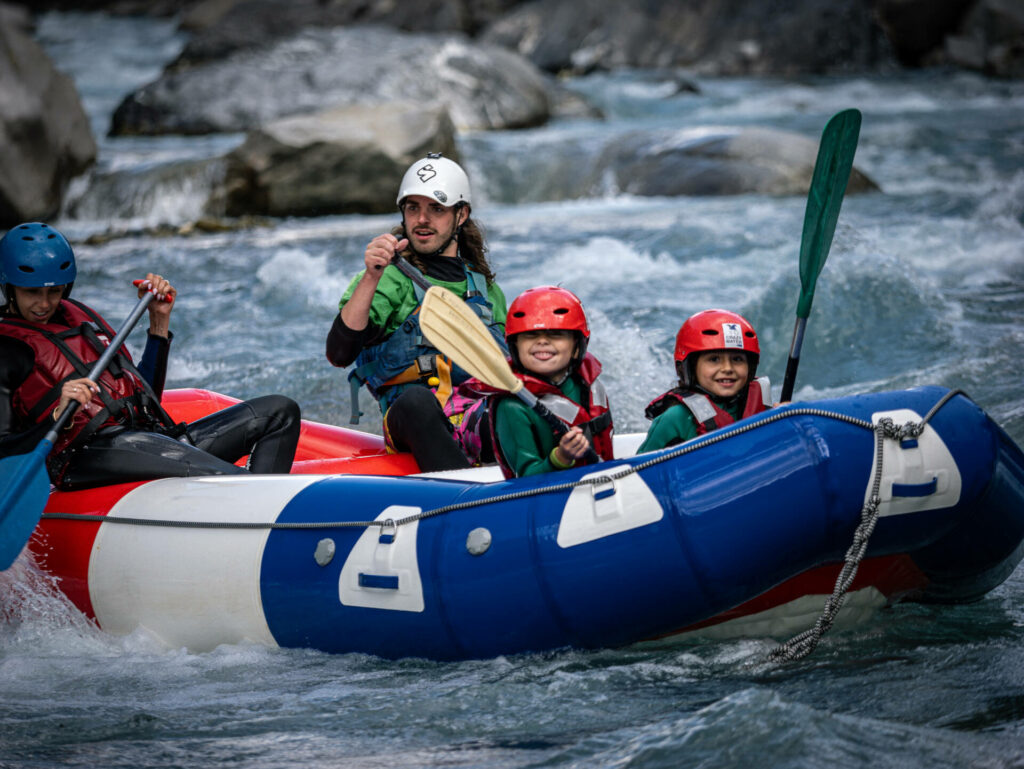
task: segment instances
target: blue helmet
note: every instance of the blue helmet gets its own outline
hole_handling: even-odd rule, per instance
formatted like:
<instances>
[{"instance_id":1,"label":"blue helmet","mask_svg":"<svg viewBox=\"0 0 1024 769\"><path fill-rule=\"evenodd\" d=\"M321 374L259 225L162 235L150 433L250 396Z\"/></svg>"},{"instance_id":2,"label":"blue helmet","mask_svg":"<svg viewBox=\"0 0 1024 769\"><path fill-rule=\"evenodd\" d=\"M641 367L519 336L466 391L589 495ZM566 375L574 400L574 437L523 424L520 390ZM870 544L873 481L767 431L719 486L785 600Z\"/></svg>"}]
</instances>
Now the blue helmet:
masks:
<instances>
[{"instance_id":1,"label":"blue helmet","mask_svg":"<svg viewBox=\"0 0 1024 769\"><path fill-rule=\"evenodd\" d=\"M7 286L30 288L63 285L67 286L66 297L76 276L76 264L71 246L61 233L44 223L22 223L11 229L0 241L0 282L9 301L11 297Z\"/></svg>"}]
</instances>

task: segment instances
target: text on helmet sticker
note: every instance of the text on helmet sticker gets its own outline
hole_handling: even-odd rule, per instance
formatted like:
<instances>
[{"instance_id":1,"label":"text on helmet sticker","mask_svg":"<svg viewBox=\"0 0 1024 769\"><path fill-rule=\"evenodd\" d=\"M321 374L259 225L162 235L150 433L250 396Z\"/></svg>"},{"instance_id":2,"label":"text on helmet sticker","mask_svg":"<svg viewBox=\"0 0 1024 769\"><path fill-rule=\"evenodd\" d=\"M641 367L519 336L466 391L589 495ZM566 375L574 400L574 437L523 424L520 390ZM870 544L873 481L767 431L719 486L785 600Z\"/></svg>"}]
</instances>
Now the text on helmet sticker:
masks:
<instances>
[{"instance_id":1,"label":"text on helmet sticker","mask_svg":"<svg viewBox=\"0 0 1024 769\"><path fill-rule=\"evenodd\" d=\"M722 325L723 335L723 347L734 347L744 349L743 338L740 324L736 323L725 323Z\"/></svg>"}]
</instances>

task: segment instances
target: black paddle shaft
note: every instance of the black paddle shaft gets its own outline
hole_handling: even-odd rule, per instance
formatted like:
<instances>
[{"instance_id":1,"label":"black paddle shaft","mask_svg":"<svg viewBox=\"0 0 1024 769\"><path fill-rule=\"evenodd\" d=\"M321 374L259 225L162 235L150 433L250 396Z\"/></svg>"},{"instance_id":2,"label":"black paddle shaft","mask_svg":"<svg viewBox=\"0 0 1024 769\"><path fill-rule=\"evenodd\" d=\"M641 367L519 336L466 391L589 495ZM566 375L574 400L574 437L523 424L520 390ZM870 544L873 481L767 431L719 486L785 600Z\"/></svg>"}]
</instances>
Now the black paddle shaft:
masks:
<instances>
[{"instance_id":1,"label":"black paddle shaft","mask_svg":"<svg viewBox=\"0 0 1024 769\"><path fill-rule=\"evenodd\" d=\"M94 381L104 372L149 304L156 296L148 291L138 302L106 348L89 373L88 378ZM81 404L76 400L72 400L64 410L44 439L54 443L59 432L76 413Z\"/></svg>"}]
</instances>

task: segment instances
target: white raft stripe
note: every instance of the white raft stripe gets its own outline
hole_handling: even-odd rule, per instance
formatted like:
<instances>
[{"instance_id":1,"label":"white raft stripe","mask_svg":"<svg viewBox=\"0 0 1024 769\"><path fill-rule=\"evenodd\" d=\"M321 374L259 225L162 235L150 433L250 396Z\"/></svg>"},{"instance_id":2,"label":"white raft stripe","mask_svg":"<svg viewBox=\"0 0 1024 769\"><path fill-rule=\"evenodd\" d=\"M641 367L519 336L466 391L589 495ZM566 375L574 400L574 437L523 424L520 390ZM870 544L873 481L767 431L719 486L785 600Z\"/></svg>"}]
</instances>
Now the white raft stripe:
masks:
<instances>
[{"instance_id":1,"label":"white raft stripe","mask_svg":"<svg viewBox=\"0 0 1024 769\"><path fill-rule=\"evenodd\" d=\"M141 626L173 648L184 647L193 652L207 651L223 643L252 642L276 647L263 611L260 590L261 559L271 529L214 529L121 524L101 525L90 559L88 580L92 604L101 628L109 632L126 635ZM109 512L107 517L181 521L274 523L283 509L301 491L324 476L311 475L245 476L160 479L143 485L126 494Z\"/></svg>"},{"instance_id":2,"label":"white raft stripe","mask_svg":"<svg viewBox=\"0 0 1024 769\"><path fill-rule=\"evenodd\" d=\"M696 629L678 633L640 644L656 644L675 641L690 641L700 639L723 641L754 638L786 639L813 627L820 616L825 602L831 596L820 594L807 594L765 610ZM833 631L846 631L857 627L869 621L879 609L887 604L887 599L876 587L868 586L848 593L832 627Z\"/></svg>"}]
</instances>

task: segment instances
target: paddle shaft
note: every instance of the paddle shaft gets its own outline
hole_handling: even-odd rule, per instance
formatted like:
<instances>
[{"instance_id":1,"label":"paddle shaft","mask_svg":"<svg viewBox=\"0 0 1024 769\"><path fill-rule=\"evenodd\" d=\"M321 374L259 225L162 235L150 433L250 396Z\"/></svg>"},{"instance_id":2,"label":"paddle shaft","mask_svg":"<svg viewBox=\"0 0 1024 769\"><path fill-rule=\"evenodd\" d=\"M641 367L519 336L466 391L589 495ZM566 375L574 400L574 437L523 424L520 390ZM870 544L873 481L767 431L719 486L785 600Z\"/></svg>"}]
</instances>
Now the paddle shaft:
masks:
<instances>
[{"instance_id":1,"label":"paddle shaft","mask_svg":"<svg viewBox=\"0 0 1024 769\"><path fill-rule=\"evenodd\" d=\"M802 345L807 322L806 318L797 317L795 323L792 342L787 364L780 401L785 402L791 400Z\"/></svg>"},{"instance_id":2,"label":"paddle shaft","mask_svg":"<svg viewBox=\"0 0 1024 769\"><path fill-rule=\"evenodd\" d=\"M402 257L396 251L392 264L417 285L425 291L430 289L432 285L424 276Z\"/></svg>"},{"instance_id":3,"label":"paddle shaft","mask_svg":"<svg viewBox=\"0 0 1024 769\"><path fill-rule=\"evenodd\" d=\"M116 333L114 338L107 347L89 372L88 378L94 381L104 372L150 303L156 296L148 291L137 303ZM72 400L60 415L44 439L52 445L56 440L58 433L76 413L81 404L76 400Z\"/></svg>"},{"instance_id":4,"label":"paddle shaft","mask_svg":"<svg viewBox=\"0 0 1024 769\"><path fill-rule=\"evenodd\" d=\"M523 387L513 393L545 420L559 439L569 431L569 426L555 415L530 391ZM583 458L589 462L594 463L602 461L592 446L587 448Z\"/></svg>"},{"instance_id":5,"label":"paddle shaft","mask_svg":"<svg viewBox=\"0 0 1024 769\"><path fill-rule=\"evenodd\" d=\"M781 401L786 402L791 400L809 313L812 305L817 278L828 256L842 202L852 169L861 123L861 113L855 109L848 109L836 114L828 121L822 134L808 195L801 239L800 264L801 292L798 303L793 337L781 394Z\"/></svg>"},{"instance_id":6,"label":"paddle shaft","mask_svg":"<svg viewBox=\"0 0 1024 769\"><path fill-rule=\"evenodd\" d=\"M55 444L59 432L75 414L80 404L77 400L71 400L42 440L27 454L11 456L0 460L0 571L7 569L15 560L31 536L47 503L51 487L46 468L46 459ZM147 292L139 301L88 374L90 380L97 381L124 342L141 315L154 298L154 294Z\"/></svg>"}]
</instances>

